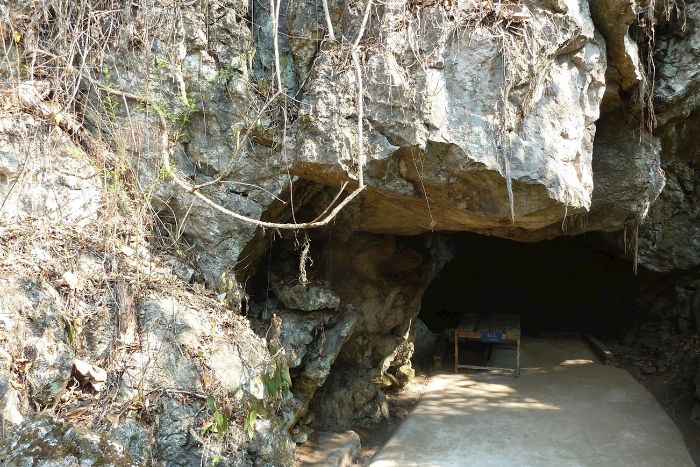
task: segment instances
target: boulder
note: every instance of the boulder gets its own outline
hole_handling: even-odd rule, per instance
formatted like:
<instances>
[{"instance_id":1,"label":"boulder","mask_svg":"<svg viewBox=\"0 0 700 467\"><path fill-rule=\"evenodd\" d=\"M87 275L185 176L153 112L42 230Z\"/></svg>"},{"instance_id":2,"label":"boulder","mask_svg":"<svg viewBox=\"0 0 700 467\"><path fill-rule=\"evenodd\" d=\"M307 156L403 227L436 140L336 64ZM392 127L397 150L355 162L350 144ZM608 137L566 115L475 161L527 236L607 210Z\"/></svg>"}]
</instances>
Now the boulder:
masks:
<instances>
[{"instance_id":1,"label":"boulder","mask_svg":"<svg viewBox=\"0 0 700 467\"><path fill-rule=\"evenodd\" d=\"M18 394L12 385L9 372L3 370L0 374L0 423L9 426L18 425L22 423L24 418L20 412L20 404Z\"/></svg>"},{"instance_id":2,"label":"boulder","mask_svg":"<svg viewBox=\"0 0 700 467\"><path fill-rule=\"evenodd\" d=\"M75 427L57 418L47 414L37 414L23 422L9 438L4 446L2 465L7 466L18 466L30 465L40 467L80 467L88 465L102 465L106 467L136 467L141 464L136 462L127 455L123 447L102 435L80 428Z\"/></svg>"},{"instance_id":3,"label":"boulder","mask_svg":"<svg viewBox=\"0 0 700 467\"><path fill-rule=\"evenodd\" d=\"M287 284L282 284L279 280L273 281L273 289L279 298L286 307L294 310L311 311L326 309L337 309L340 304L340 299L331 289L326 286L314 285L315 284L307 285L299 283Z\"/></svg>"}]
</instances>

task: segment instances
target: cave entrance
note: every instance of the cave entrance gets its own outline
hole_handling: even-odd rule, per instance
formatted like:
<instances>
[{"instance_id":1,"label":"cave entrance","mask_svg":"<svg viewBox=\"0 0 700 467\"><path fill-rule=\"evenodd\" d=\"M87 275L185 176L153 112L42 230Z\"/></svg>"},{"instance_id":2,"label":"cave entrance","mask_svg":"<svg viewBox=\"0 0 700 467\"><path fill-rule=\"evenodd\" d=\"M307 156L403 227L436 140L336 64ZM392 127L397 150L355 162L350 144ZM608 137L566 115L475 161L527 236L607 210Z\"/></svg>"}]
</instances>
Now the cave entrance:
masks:
<instances>
[{"instance_id":1,"label":"cave entrance","mask_svg":"<svg viewBox=\"0 0 700 467\"><path fill-rule=\"evenodd\" d=\"M465 314L488 315L510 313L519 314L523 338L559 335L582 334L606 338L616 338L633 325L638 312L636 301L639 291L639 280L634 274L630 262L619 258L611 249L601 234L594 233L533 243L522 243L500 238L466 233L450 235L455 253L454 257L435 278L424 294L417 328L415 364L432 366L446 371L454 368L454 329ZM483 353L493 349L480 343L461 343L460 352L474 363L486 361ZM508 356L497 352L499 357L508 360Z\"/></svg>"}]
</instances>

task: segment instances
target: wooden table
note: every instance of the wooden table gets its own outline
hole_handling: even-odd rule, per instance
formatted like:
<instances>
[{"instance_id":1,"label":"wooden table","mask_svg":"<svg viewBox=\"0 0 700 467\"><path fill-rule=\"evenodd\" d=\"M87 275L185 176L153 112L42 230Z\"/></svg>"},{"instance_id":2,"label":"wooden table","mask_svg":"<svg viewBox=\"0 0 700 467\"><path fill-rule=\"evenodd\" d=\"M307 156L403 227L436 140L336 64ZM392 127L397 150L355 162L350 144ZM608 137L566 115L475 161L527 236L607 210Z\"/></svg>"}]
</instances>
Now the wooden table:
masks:
<instances>
[{"instance_id":1,"label":"wooden table","mask_svg":"<svg viewBox=\"0 0 700 467\"><path fill-rule=\"evenodd\" d=\"M520 319L518 314L496 314L480 317L475 314L466 314L455 330L455 373L458 373L460 368L491 370L498 370L511 372L518 376L520 375ZM489 345L502 344L515 346L516 354L516 368L503 368L490 366L470 365L461 364L459 360L459 344L460 340L481 342ZM489 347L489 357L491 352L492 347Z\"/></svg>"}]
</instances>

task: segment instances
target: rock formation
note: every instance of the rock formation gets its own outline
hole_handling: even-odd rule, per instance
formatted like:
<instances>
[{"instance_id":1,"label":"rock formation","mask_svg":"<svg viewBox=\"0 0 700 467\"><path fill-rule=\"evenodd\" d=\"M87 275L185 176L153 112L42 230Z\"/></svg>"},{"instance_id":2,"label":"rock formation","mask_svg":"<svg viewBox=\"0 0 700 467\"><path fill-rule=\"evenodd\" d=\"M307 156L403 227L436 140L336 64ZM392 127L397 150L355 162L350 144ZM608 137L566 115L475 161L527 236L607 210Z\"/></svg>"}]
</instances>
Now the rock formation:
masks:
<instances>
[{"instance_id":1,"label":"rock formation","mask_svg":"<svg viewBox=\"0 0 700 467\"><path fill-rule=\"evenodd\" d=\"M424 290L452 255L440 233L465 231L529 242L601 230L622 255L664 278L657 294L640 296L640 305L651 312L669 304L675 333L697 333L700 320L700 204L699 151L693 141L700 128L700 3L652 0L410 1L373 3L330 0L328 13L336 40L330 38L324 12L315 0L290 0L266 2L235 0L180 2L140 0L127 8L119 2L47 0L40 9L25 1L0 4L0 37L5 45L0 57L0 324L0 412L5 423L19 428L7 438L8 466L30 446L24 441L39 429L49 434L37 444L61 437L74 465L114 452L114 466L153 460L166 465L191 465L201 459L237 465L291 465L295 441L304 442L311 427L346 430L359 421L386 418L385 390L402 385L411 375L412 337ZM285 232L234 219L223 208L260 222L304 222L323 216L361 181L365 189L322 230ZM76 360L106 371L104 385L86 384L74 368ZM173 175L199 188L186 190L173 181Z\"/></svg>"}]
</instances>

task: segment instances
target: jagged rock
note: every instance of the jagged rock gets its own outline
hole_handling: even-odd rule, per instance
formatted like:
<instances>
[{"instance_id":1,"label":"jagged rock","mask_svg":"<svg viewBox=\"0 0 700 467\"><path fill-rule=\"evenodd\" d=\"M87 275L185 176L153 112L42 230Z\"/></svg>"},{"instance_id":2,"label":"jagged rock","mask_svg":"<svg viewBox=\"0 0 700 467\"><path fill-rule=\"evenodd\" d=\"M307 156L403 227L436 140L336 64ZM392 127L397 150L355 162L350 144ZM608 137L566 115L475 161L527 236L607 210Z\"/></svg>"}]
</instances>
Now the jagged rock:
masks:
<instances>
[{"instance_id":1,"label":"jagged rock","mask_svg":"<svg viewBox=\"0 0 700 467\"><path fill-rule=\"evenodd\" d=\"M666 174L666 186L650 209L648 217L640 228L639 251L639 263L653 270L665 272L677 269L686 270L700 265L700 180L696 168L700 158L700 153L696 143L697 135L700 130L700 112L694 111L688 118L665 126L658 130L662 144L662 166Z\"/></svg>"},{"instance_id":2,"label":"jagged rock","mask_svg":"<svg viewBox=\"0 0 700 467\"><path fill-rule=\"evenodd\" d=\"M59 128L55 128L50 133L42 130L43 122L26 114L12 115L2 112L0 116L0 197L3 201L0 215L4 221L17 222L28 216L44 217L49 222L59 224L63 222L79 226L84 226L96 220L102 199L100 178L96 168L92 165L84 151L73 143L68 135Z\"/></svg>"},{"instance_id":3,"label":"jagged rock","mask_svg":"<svg viewBox=\"0 0 700 467\"><path fill-rule=\"evenodd\" d=\"M19 400L17 391L13 387L10 380L10 373L4 370L0 372L0 423L11 425L18 425L22 423L24 419L19 410Z\"/></svg>"},{"instance_id":4,"label":"jagged rock","mask_svg":"<svg viewBox=\"0 0 700 467\"><path fill-rule=\"evenodd\" d=\"M294 311L281 310L277 312L281 319L281 328L280 341L285 351L290 368L294 368L300 366L303 360L306 355L309 344L314 340L317 335L334 318L327 313L302 313Z\"/></svg>"},{"instance_id":5,"label":"jagged rock","mask_svg":"<svg viewBox=\"0 0 700 467\"><path fill-rule=\"evenodd\" d=\"M636 19L639 7L636 0L589 0L591 15L596 27L605 38L608 62L608 67L606 71L606 91L604 99L604 108L611 109L622 106L620 91L629 91L643 80L643 74L641 69L638 46L632 39L629 34L630 27Z\"/></svg>"},{"instance_id":6,"label":"jagged rock","mask_svg":"<svg viewBox=\"0 0 700 467\"><path fill-rule=\"evenodd\" d=\"M204 455L202 451L201 442L190 433L197 426L197 409L188 404L183 404L173 400L167 400L160 411L157 425L159 429L154 437L154 453L156 458L167 465L186 467L199 463Z\"/></svg>"},{"instance_id":7,"label":"jagged rock","mask_svg":"<svg viewBox=\"0 0 700 467\"><path fill-rule=\"evenodd\" d=\"M596 34L585 2L569 2L567 14L552 14L544 8L533 7L521 24L540 51L534 63L528 63L527 54L519 55L521 45L516 38L506 46L506 59L500 54L503 49L485 25L469 23L473 10L461 10L449 16L440 6L419 8L406 19L402 6L388 6L373 26L371 34L382 35L381 45L366 49L365 67L366 117L372 131L367 134L365 153L368 159L366 181L373 188L365 194L356 227L373 232L411 234L434 229L479 231L519 238L538 239L537 230L561 220L566 205L572 210L588 210L593 188L591 159L594 127L604 89L605 53L603 39ZM294 148L297 159L295 173L302 177L329 184L353 177L356 136L354 90L355 80L351 66L339 72L332 50L320 50L298 122L299 135ZM504 81L503 62L520 87L511 93ZM511 222L507 181L512 179L515 220ZM469 41L452 31L464 29Z\"/></svg>"},{"instance_id":8,"label":"jagged rock","mask_svg":"<svg viewBox=\"0 0 700 467\"><path fill-rule=\"evenodd\" d=\"M669 30L667 34L660 35L656 42L654 58L656 66L655 83L656 118L661 127L688 116L700 105L700 95L697 91L700 84L700 71L696 65L700 59L700 29L698 25L700 21L700 4L688 2L680 10L680 17L675 19L675 11L670 15L674 19L666 25ZM665 23L665 8L673 8L674 4L667 4L658 9L658 19Z\"/></svg>"},{"instance_id":9,"label":"jagged rock","mask_svg":"<svg viewBox=\"0 0 700 467\"><path fill-rule=\"evenodd\" d=\"M26 420L16 429L4 447L2 466L21 466L30 465L40 467L80 467L88 465L102 465L108 467L135 467L139 465L125 453L123 447L99 434L72 426L55 417L45 414L38 414Z\"/></svg>"},{"instance_id":10,"label":"jagged rock","mask_svg":"<svg viewBox=\"0 0 700 467\"><path fill-rule=\"evenodd\" d=\"M372 421L375 422L389 419L389 410L385 395L372 380L366 379L363 372L358 372L354 370L340 370L333 373L321 389L312 403L311 408L316 416L314 426L321 430L339 431L348 429L357 423Z\"/></svg>"},{"instance_id":11,"label":"jagged rock","mask_svg":"<svg viewBox=\"0 0 700 467\"><path fill-rule=\"evenodd\" d=\"M142 464L152 457L152 451L153 441L147 430L136 420L132 418L127 418L111 431L110 438L118 444L124 447L128 455L130 456L140 464Z\"/></svg>"},{"instance_id":12,"label":"jagged rock","mask_svg":"<svg viewBox=\"0 0 700 467\"><path fill-rule=\"evenodd\" d=\"M349 467L357 465L354 460L361 448L360 436L352 430L340 433L330 432L319 432L312 435L307 445L303 448L299 459L302 465L311 464L322 465L330 467Z\"/></svg>"},{"instance_id":13,"label":"jagged rock","mask_svg":"<svg viewBox=\"0 0 700 467\"><path fill-rule=\"evenodd\" d=\"M330 373L331 368L348 337L351 333L358 317L357 313L350 307L344 307L338 312L320 312L304 313L296 311L284 310L279 313L282 320L280 342L285 350L290 367L294 368L298 367L302 370L293 385L294 401L294 422L306 413L307 406L318 388L323 384Z\"/></svg>"},{"instance_id":14,"label":"jagged rock","mask_svg":"<svg viewBox=\"0 0 700 467\"><path fill-rule=\"evenodd\" d=\"M72 368L73 354L72 350L61 341L48 335L31 339L24 348L24 353L32 362L31 368L27 372L27 379L33 399L43 406L51 405L63 392L69 382Z\"/></svg>"},{"instance_id":15,"label":"jagged rock","mask_svg":"<svg viewBox=\"0 0 700 467\"><path fill-rule=\"evenodd\" d=\"M303 444L307 441L309 437L314 431L310 426L306 425L302 425L294 428L291 432L292 436L292 440L297 444Z\"/></svg>"},{"instance_id":16,"label":"jagged rock","mask_svg":"<svg viewBox=\"0 0 700 467\"><path fill-rule=\"evenodd\" d=\"M10 275L8 279L0 279L0 295L3 299L0 303L0 313L8 338L4 345L4 351L17 355L27 362L25 374L29 389L34 400L43 406L51 405L65 389L70 377L74 351L67 345L68 339L64 326L61 301L56 290L32 277Z\"/></svg>"},{"instance_id":17,"label":"jagged rock","mask_svg":"<svg viewBox=\"0 0 700 467\"><path fill-rule=\"evenodd\" d=\"M164 258L164 262L168 267L172 268L173 274L180 279L184 281L189 283L192 279L195 273L194 269L178 259L178 258L171 256L167 256Z\"/></svg>"},{"instance_id":18,"label":"jagged rock","mask_svg":"<svg viewBox=\"0 0 700 467\"><path fill-rule=\"evenodd\" d=\"M324 309L337 309L340 304L340 299L332 290L325 286L313 285L306 286L300 283L292 284L283 284L278 281L273 281L273 288L278 297L284 304L288 308L295 310L312 311Z\"/></svg>"},{"instance_id":19,"label":"jagged rock","mask_svg":"<svg viewBox=\"0 0 700 467\"><path fill-rule=\"evenodd\" d=\"M432 357L434 348L437 341L437 336L433 334L427 326L421 319L417 319L414 323L411 330L411 335L414 345L414 353L417 358L428 361Z\"/></svg>"},{"instance_id":20,"label":"jagged rock","mask_svg":"<svg viewBox=\"0 0 700 467\"><path fill-rule=\"evenodd\" d=\"M661 145L659 139L639 130L641 123L635 120L628 122L624 115L619 113L609 113L601 118L594 145L594 187L591 210L586 228L596 227L600 230L609 231L619 230L632 222L641 223L646 218L652 205L664 188L666 179L660 160ZM576 222L571 222L574 231Z\"/></svg>"}]
</instances>

